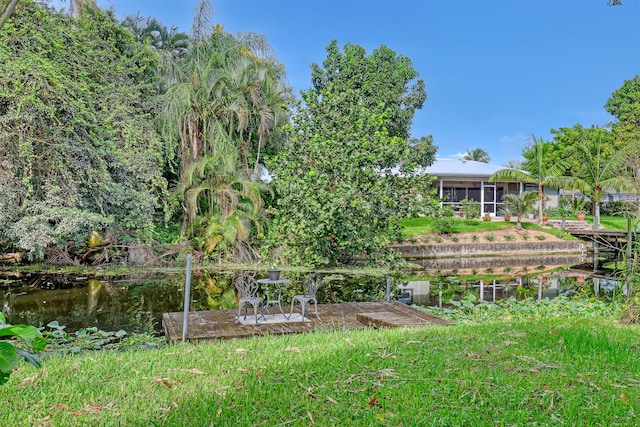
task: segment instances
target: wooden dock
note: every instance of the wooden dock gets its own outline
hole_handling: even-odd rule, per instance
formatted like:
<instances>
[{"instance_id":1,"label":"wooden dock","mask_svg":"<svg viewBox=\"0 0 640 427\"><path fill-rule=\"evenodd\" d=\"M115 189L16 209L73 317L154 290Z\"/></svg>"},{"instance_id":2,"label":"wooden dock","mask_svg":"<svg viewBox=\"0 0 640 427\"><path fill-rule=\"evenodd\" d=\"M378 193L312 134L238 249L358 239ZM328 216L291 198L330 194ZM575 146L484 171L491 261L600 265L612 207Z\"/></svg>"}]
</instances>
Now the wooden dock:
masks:
<instances>
[{"instance_id":1,"label":"wooden dock","mask_svg":"<svg viewBox=\"0 0 640 427\"><path fill-rule=\"evenodd\" d=\"M193 311L189 313L187 341L196 341L222 339L245 338L269 334L273 335L309 332L319 329L325 330L350 328L351 329L360 329L368 327L413 327L435 325L447 325L452 323L411 307L397 301L376 301L318 305L318 313L322 320L317 320L312 306L308 314L309 322L281 323L273 323L258 325L253 324L249 325L235 324L236 310ZM183 333L183 312L163 313L162 323L169 344L181 342Z\"/></svg>"}]
</instances>

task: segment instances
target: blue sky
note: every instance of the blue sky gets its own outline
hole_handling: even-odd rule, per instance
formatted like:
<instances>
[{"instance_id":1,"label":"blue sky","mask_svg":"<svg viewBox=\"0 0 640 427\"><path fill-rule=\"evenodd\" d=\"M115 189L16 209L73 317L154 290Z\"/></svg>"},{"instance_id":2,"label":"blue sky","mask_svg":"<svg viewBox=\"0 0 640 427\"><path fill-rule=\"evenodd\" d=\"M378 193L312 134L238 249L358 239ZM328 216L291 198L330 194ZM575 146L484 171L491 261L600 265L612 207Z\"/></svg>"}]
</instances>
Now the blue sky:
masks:
<instances>
[{"instance_id":1,"label":"blue sky","mask_svg":"<svg viewBox=\"0 0 640 427\"><path fill-rule=\"evenodd\" d=\"M467 149L482 148L489 153L493 163L503 164L512 159L521 159L522 149L529 135L551 140L550 130L577 124L603 126L613 118L602 108L613 91L640 72L640 1L625 0L622 7L606 7L606 0L407 0L403 1L309 0L213 0L214 19L232 33L250 31L265 35L275 51L276 58L285 66L290 84L296 93L310 86L310 64L321 63L326 57L326 46L335 38L342 47L346 42L361 45L369 52L382 44L410 58L426 85L427 100L414 119L411 133L415 137L432 135L440 157L455 157ZM142 16L153 16L168 26L176 25L181 31L190 32L196 0L97 0L100 7L113 7L119 19L139 11Z\"/></svg>"}]
</instances>

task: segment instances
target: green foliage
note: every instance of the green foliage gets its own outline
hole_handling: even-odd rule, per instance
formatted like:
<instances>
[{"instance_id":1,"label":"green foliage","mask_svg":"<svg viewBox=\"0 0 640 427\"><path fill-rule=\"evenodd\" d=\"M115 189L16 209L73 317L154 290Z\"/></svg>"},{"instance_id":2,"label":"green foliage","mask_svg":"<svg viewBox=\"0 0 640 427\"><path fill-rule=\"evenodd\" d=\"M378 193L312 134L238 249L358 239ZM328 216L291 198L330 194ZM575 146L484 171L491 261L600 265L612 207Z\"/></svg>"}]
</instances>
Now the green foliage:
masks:
<instances>
[{"instance_id":1,"label":"green foliage","mask_svg":"<svg viewBox=\"0 0 640 427\"><path fill-rule=\"evenodd\" d=\"M431 177L412 173L417 165L426 166L433 161L434 148L428 138L415 145L401 137L408 133L406 114L395 104L404 96L407 102L415 96L407 92L407 75L413 75L413 71L405 69L408 62L384 47L365 59L359 47L347 45L344 58L332 42L324 70L315 66L313 80L316 88L303 92L304 104L294 119L290 137L281 153L268 162L276 192L276 202L271 240L272 247L281 249L281 257L291 262L317 266L351 265L361 262L390 263L396 260L388 248L391 242L400 238L400 219L429 205L431 194Z\"/></svg>"},{"instance_id":2,"label":"green foliage","mask_svg":"<svg viewBox=\"0 0 640 427\"><path fill-rule=\"evenodd\" d=\"M347 42L341 53L337 41L333 40L327 48L327 57L321 67L315 63L311 65L313 90L316 94L327 93L349 93L345 101L362 106L371 111L378 110L382 102L385 109L385 124L390 137L409 138L409 130L415 111L422 108L426 95L423 80L415 80L419 74L414 68L410 58L397 54L391 49L383 45L375 49L367 56L364 48ZM432 160L420 164L430 164Z\"/></svg>"},{"instance_id":3,"label":"green foliage","mask_svg":"<svg viewBox=\"0 0 640 427\"><path fill-rule=\"evenodd\" d=\"M467 148L463 158L466 160L470 160L485 163L489 163L491 159L487 152L481 148L476 148L471 150Z\"/></svg>"},{"instance_id":4,"label":"green foliage","mask_svg":"<svg viewBox=\"0 0 640 427\"><path fill-rule=\"evenodd\" d=\"M235 37L210 24L211 4L207 1L201 1L194 22L194 38L188 51L183 55L179 55L164 68L163 83L167 88L163 113L163 129L166 140L170 142L169 151L177 155L171 161L178 164L179 174L174 201L184 209L183 223L180 234L193 240L194 245L208 256L243 262L257 260L258 254L255 244L263 232L266 221L263 209L265 189L260 180L263 170L261 163L264 155L271 155L279 150L282 137L281 126L288 121L292 96L285 82L284 68L271 55L271 48L262 36L250 33Z\"/></svg>"},{"instance_id":5,"label":"green foliage","mask_svg":"<svg viewBox=\"0 0 640 427\"><path fill-rule=\"evenodd\" d=\"M43 335L49 342L45 356L57 355L74 354L90 351L100 351L113 350L120 351L132 349L149 349L163 347L166 343L165 337L157 337L149 333L130 334L123 330L115 331L103 331L95 327L82 328L75 332L67 333L65 325L60 325L58 321L51 321L44 329Z\"/></svg>"},{"instance_id":6,"label":"green foliage","mask_svg":"<svg viewBox=\"0 0 640 427\"><path fill-rule=\"evenodd\" d=\"M517 227L521 229L521 217L532 211L533 206L537 199L537 194L529 191L518 194L505 194L503 197L503 202L504 206L509 208L517 217Z\"/></svg>"},{"instance_id":7,"label":"green foliage","mask_svg":"<svg viewBox=\"0 0 640 427\"><path fill-rule=\"evenodd\" d=\"M0 341L0 385L5 384L8 380L12 370L18 367L20 358L37 367L40 367L39 357L7 341ZM24 325L10 325L6 323L6 317L0 312L0 337L7 338L17 338L28 347L36 351L42 351L47 343L36 327Z\"/></svg>"},{"instance_id":8,"label":"green foliage","mask_svg":"<svg viewBox=\"0 0 640 427\"><path fill-rule=\"evenodd\" d=\"M608 99L605 105L605 110L618 120L612 125L612 130L617 140L626 143L637 141L640 137L640 76L636 75L631 80L625 80L622 86L611 94L611 98Z\"/></svg>"},{"instance_id":9,"label":"green foliage","mask_svg":"<svg viewBox=\"0 0 640 427\"><path fill-rule=\"evenodd\" d=\"M593 299L586 298L570 299L564 296L559 296L555 298L538 300L531 298L519 299L512 297L498 301L497 303L479 302L476 296L472 294L467 294L459 301L449 301L455 308L454 310L435 307L429 307L424 309L446 319L475 323L479 322L494 321L530 321L534 319L555 318L612 318L618 315L620 307L615 304Z\"/></svg>"},{"instance_id":10,"label":"green foliage","mask_svg":"<svg viewBox=\"0 0 640 427\"><path fill-rule=\"evenodd\" d=\"M585 131L570 151L570 165L575 171L572 175L564 180L566 185L578 189L593 202L594 229L598 229L600 214L600 206L604 191L634 191L635 183L632 177L631 166L640 148L640 141L635 141L609 155L612 146L610 132L600 129L591 129L590 133Z\"/></svg>"},{"instance_id":11,"label":"green foliage","mask_svg":"<svg viewBox=\"0 0 640 427\"><path fill-rule=\"evenodd\" d=\"M559 179L564 173L566 169L566 163L563 158L558 158L553 161L549 161L549 153L555 146L551 143L541 139L537 139L532 135L530 138L530 142L523 152L523 156L527 159L523 166L524 170L512 169L501 169L488 178L490 182L501 181L513 181L518 182L533 183L538 186L538 221L542 221L542 214L544 200L543 187L547 185L555 186L561 183ZM520 216L507 202L506 207L510 207L514 214L518 216L518 225L520 222Z\"/></svg>"},{"instance_id":12,"label":"green foliage","mask_svg":"<svg viewBox=\"0 0 640 427\"><path fill-rule=\"evenodd\" d=\"M477 219L480 215L480 202L475 200L471 200L466 198L460 202L461 206L462 214L465 219Z\"/></svg>"},{"instance_id":13,"label":"green foliage","mask_svg":"<svg viewBox=\"0 0 640 427\"><path fill-rule=\"evenodd\" d=\"M600 212L602 216L609 216L628 217L632 217L638 212L638 208L637 203L629 201L624 201L620 200L618 201L610 201L602 203Z\"/></svg>"},{"instance_id":14,"label":"green foliage","mask_svg":"<svg viewBox=\"0 0 640 427\"><path fill-rule=\"evenodd\" d=\"M0 238L10 239L17 246L37 254L46 246L74 241L81 243L93 229L130 230L141 238L146 238L153 227L153 215L159 206L158 197L164 194L166 184L162 176L162 155L159 138L154 129L153 115L156 106L155 55L149 48L135 42L130 34L117 23L112 13L88 7L77 20L24 0L0 33L0 160L3 166L0 173Z\"/></svg>"},{"instance_id":15,"label":"green foliage","mask_svg":"<svg viewBox=\"0 0 640 427\"><path fill-rule=\"evenodd\" d=\"M449 206L443 206L443 207L433 210L432 216L433 218L433 226L436 231L440 234L447 234L452 232L455 222L453 209Z\"/></svg>"}]
</instances>

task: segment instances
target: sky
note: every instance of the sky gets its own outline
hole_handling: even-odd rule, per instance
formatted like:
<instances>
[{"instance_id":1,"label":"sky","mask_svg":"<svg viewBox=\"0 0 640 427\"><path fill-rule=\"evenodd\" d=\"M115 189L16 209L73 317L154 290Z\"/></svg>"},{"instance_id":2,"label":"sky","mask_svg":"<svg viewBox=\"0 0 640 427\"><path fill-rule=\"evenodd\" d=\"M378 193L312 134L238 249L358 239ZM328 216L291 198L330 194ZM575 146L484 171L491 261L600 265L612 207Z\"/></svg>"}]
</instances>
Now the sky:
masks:
<instances>
[{"instance_id":1,"label":"sky","mask_svg":"<svg viewBox=\"0 0 640 427\"><path fill-rule=\"evenodd\" d=\"M274 49L276 59L285 66L289 83L297 94L311 86L311 63L321 64L326 57L326 48L334 38L342 48L347 42L360 45L370 54L375 48L384 45L409 58L425 83L427 98L423 108L416 112L411 130L412 137L432 136L440 157L460 157L468 149L483 148L489 155L493 164L505 165L509 160L522 160L522 152L531 135L546 140L552 139L551 130L580 124L586 127L607 125L613 118L603 108L611 94L640 72L640 0L624 0L622 6L608 7L605 0L400 0L394 2L377 0L213 0L214 20L231 33L252 32L263 34ZM119 19L135 13L156 18L169 27L176 26L181 31L190 32L197 0L97 0L100 7L112 8Z\"/></svg>"}]
</instances>

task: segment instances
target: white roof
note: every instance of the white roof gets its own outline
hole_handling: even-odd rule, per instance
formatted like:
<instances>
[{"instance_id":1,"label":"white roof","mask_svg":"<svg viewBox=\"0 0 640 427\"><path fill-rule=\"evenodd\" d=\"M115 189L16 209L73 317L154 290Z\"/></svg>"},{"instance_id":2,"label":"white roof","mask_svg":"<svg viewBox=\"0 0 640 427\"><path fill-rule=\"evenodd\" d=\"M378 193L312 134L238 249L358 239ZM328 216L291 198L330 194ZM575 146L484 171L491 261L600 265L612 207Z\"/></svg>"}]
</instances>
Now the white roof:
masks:
<instances>
[{"instance_id":1,"label":"white roof","mask_svg":"<svg viewBox=\"0 0 640 427\"><path fill-rule=\"evenodd\" d=\"M433 164L425 169L425 172L436 176L440 178L449 177L468 177L487 178L496 172L503 169L509 169L506 167L488 163L480 162L471 160L444 158L437 158Z\"/></svg>"}]
</instances>

